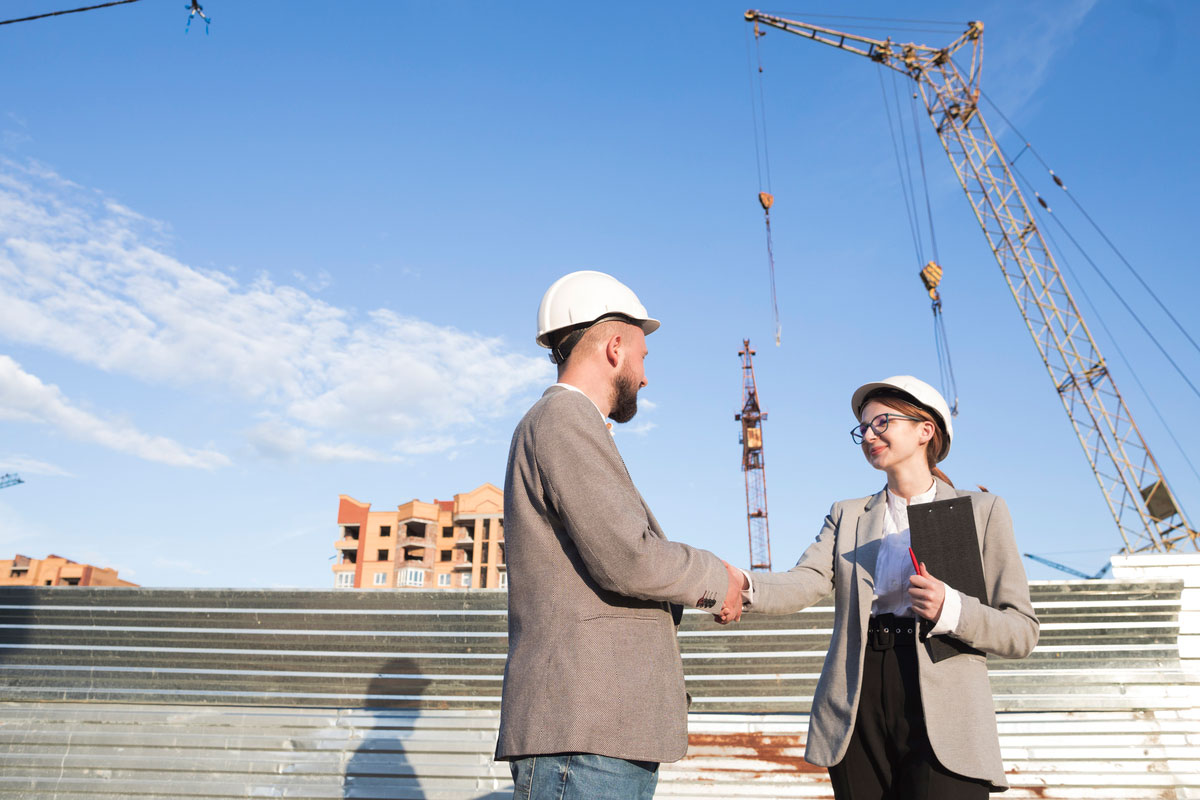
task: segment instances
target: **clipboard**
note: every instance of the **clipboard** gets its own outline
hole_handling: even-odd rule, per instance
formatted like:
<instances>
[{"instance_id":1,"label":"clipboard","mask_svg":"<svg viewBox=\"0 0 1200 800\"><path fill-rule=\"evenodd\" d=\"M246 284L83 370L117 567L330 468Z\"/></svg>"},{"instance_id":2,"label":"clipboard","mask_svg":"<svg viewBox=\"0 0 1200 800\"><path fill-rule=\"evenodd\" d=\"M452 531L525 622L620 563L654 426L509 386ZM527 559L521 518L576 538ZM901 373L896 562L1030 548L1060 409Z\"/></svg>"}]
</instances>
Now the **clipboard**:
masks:
<instances>
[{"instance_id":1,"label":"clipboard","mask_svg":"<svg viewBox=\"0 0 1200 800\"><path fill-rule=\"evenodd\" d=\"M910 540L913 551L919 561L923 561L930 573L961 593L975 597L985 605L989 604L971 497L965 496L909 507ZM936 662L964 653L984 655L981 651L949 635L928 636L928 630L933 627L931 621L921 620L922 637L932 661Z\"/></svg>"}]
</instances>

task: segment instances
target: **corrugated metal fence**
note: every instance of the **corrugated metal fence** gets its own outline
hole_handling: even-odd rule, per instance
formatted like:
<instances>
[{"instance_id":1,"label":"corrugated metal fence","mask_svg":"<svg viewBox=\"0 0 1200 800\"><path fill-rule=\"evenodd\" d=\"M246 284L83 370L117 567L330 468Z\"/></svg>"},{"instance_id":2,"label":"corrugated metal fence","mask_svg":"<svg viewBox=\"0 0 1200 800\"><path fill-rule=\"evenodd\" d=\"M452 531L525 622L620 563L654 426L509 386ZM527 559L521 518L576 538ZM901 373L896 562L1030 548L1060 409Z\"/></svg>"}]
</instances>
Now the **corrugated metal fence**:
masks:
<instances>
[{"instance_id":1,"label":"corrugated metal fence","mask_svg":"<svg viewBox=\"0 0 1200 800\"><path fill-rule=\"evenodd\" d=\"M491 762L506 641L503 592L371 592L0 588L0 798L122 798L499 798L511 795L507 766ZM1079 581L1034 584L1034 599L1044 627L1040 646L1023 662L989 661L1013 798L1200 798L1200 678L1179 660L1182 582ZM739 627L718 628L702 613L687 613L679 637L693 703L690 756L663 769L660 797L830 798L826 774L802 761L807 712L830 632L831 609L824 606L786 617L747 617Z\"/></svg>"}]
</instances>

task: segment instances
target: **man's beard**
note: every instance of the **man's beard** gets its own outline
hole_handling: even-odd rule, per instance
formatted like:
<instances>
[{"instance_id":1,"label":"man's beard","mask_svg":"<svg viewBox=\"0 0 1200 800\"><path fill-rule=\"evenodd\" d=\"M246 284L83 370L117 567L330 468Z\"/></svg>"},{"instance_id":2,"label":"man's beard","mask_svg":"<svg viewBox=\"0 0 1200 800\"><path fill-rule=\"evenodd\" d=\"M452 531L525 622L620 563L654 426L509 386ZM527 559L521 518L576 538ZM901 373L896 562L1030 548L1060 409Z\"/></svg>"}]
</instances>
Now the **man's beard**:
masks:
<instances>
[{"instance_id":1,"label":"man's beard","mask_svg":"<svg viewBox=\"0 0 1200 800\"><path fill-rule=\"evenodd\" d=\"M637 394L640 387L625 374L620 374L614 380L613 388L615 396L609 416L612 420L618 423L625 423L632 419L637 413Z\"/></svg>"}]
</instances>

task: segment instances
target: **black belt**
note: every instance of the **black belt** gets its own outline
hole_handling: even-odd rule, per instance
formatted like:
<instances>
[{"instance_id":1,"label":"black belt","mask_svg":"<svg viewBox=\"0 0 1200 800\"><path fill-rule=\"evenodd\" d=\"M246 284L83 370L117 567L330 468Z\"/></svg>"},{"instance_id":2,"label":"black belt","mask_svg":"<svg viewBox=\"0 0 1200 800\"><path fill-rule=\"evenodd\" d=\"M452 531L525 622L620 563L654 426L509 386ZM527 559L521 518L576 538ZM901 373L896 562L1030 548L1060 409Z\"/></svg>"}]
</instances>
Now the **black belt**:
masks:
<instances>
[{"instance_id":1,"label":"black belt","mask_svg":"<svg viewBox=\"0 0 1200 800\"><path fill-rule=\"evenodd\" d=\"M912 647L916 645L918 625L916 619L911 617L899 617L892 614L884 614L869 617L867 635L867 644L874 650L886 650L895 647Z\"/></svg>"}]
</instances>

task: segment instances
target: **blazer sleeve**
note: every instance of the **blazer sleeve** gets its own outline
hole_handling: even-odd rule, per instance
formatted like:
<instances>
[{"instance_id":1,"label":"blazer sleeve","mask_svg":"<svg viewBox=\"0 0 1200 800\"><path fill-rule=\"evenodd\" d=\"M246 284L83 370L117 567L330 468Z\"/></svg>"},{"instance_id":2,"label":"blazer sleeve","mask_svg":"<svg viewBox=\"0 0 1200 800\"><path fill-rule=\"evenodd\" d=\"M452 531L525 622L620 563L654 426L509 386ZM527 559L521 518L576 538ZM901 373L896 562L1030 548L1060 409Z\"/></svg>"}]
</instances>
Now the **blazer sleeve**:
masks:
<instances>
[{"instance_id":1,"label":"blazer sleeve","mask_svg":"<svg viewBox=\"0 0 1200 800\"><path fill-rule=\"evenodd\" d=\"M596 417L595 407L583 394L563 393L554 399L552 410L540 419L534 432L535 453L547 499L578 550L592 579L606 590L645 600L672 602L698 608L707 596L706 607L724 597L730 581L723 563L715 554L666 539L653 530L647 512L606 427Z\"/></svg>"},{"instance_id":2,"label":"blazer sleeve","mask_svg":"<svg viewBox=\"0 0 1200 800\"><path fill-rule=\"evenodd\" d=\"M1029 654L1038 642L1040 625L1031 603L1027 579L1013 533L1011 517L1004 499L995 496L986 522L981 552L989 604L985 604L976 598L960 593L962 604L959 620L951 635L980 651L1006 658L1021 658Z\"/></svg>"},{"instance_id":3,"label":"blazer sleeve","mask_svg":"<svg viewBox=\"0 0 1200 800\"><path fill-rule=\"evenodd\" d=\"M834 569L837 533L841 520L841 511L838 504L834 504L826 518L815 542L808 547L794 567L787 572L753 573L753 601L744 605L744 611L771 614L793 613L812 605L830 593L834 587Z\"/></svg>"}]
</instances>

